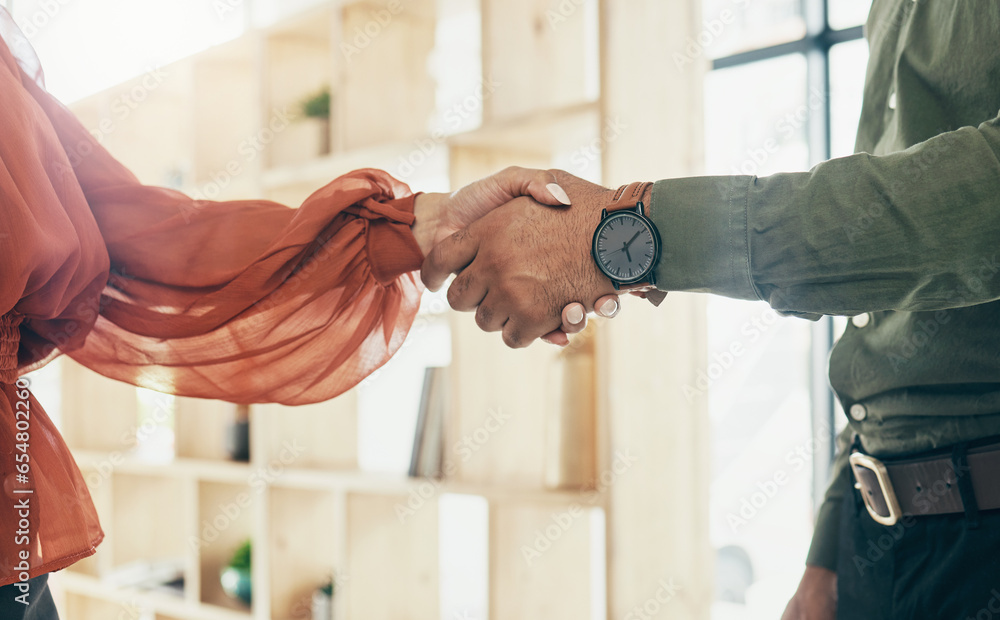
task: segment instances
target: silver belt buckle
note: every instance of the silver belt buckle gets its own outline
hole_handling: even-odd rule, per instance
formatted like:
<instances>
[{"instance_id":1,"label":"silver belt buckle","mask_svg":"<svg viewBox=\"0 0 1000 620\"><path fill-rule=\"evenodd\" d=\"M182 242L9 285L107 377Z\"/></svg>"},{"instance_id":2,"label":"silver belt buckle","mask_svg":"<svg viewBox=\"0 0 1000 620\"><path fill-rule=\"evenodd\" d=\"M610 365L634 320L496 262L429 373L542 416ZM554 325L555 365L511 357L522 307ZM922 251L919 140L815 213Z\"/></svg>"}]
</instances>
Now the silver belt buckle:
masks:
<instances>
[{"instance_id":1,"label":"silver belt buckle","mask_svg":"<svg viewBox=\"0 0 1000 620\"><path fill-rule=\"evenodd\" d=\"M867 510L872 519L883 526L891 526L896 524L902 516L902 512L885 465L878 459L860 452L852 452L849 457L849 461L852 466L867 469L874 473L889 512L888 516L881 515L876 510L860 482L855 482L855 488L862 490L862 497Z\"/></svg>"}]
</instances>

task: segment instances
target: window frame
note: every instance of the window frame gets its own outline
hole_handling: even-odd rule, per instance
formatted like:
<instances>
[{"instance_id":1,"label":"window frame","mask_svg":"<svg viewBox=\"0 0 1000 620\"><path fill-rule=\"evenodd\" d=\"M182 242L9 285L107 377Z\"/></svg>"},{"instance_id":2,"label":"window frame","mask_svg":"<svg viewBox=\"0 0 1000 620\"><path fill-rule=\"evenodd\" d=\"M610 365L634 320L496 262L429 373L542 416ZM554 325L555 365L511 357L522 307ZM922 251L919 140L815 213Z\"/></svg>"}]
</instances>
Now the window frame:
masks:
<instances>
[{"instance_id":1,"label":"window frame","mask_svg":"<svg viewBox=\"0 0 1000 620\"><path fill-rule=\"evenodd\" d=\"M831 123L830 52L835 46L864 38L864 25L859 25L841 29L832 28L829 21L828 0L799 0L807 31L802 38L788 42L746 50L711 60L711 71L748 65L758 62L795 54L803 55L807 62L806 93L821 91L823 104L817 112L810 113L807 122L807 139L809 154L809 165L813 166L831 158ZM813 324L811 331L810 376L811 425L815 448L813 455L813 505L818 509L822 501L831 476L836 447L836 417L837 407L833 392L827 380L829 355L834 343L834 323L832 317L827 316Z\"/></svg>"}]
</instances>

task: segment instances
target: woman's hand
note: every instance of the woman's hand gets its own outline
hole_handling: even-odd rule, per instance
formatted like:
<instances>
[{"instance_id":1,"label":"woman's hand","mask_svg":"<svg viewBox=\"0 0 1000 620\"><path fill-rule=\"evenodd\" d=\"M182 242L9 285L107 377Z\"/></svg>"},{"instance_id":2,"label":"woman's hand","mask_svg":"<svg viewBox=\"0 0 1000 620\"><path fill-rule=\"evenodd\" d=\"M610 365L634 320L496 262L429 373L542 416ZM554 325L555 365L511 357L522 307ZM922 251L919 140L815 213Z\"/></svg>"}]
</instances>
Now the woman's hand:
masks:
<instances>
[{"instance_id":1,"label":"woman's hand","mask_svg":"<svg viewBox=\"0 0 1000 620\"><path fill-rule=\"evenodd\" d=\"M413 234L425 255L439 242L463 229L494 209L518 197L529 196L539 203L557 208L570 206L570 200L551 172L510 166L502 171L466 186L451 194L432 193L418 195L415 205L416 220L413 226ZM542 337L548 342L561 346L568 344L568 334L579 332L586 327L587 319L583 304L575 303L566 306L562 313L562 327ZM597 300L594 305L599 315L610 318L617 314L619 307L617 295L607 295Z\"/></svg>"}]
</instances>

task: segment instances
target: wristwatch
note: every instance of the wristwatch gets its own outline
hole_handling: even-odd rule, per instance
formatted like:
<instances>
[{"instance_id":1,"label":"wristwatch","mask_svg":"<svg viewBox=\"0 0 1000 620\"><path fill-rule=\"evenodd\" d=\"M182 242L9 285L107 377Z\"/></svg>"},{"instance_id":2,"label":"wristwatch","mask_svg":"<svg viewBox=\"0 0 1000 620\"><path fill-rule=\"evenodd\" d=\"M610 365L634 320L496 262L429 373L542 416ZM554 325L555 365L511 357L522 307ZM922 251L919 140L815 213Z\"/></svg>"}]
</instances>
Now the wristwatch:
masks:
<instances>
[{"instance_id":1,"label":"wristwatch","mask_svg":"<svg viewBox=\"0 0 1000 620\"><path fill-rule=\"evenodd\" d=\"M600 271L610 279L616 290L625 290L648 299L655 305L659 305L666 294L655 289L655 270L661 254L661 241L656 227L646 216L641 198L652 182L636 182L621 187L615 192L613 200L602 212L601 219L594 233L592 247L592 254Z\"/></svg>"}]
</instances>

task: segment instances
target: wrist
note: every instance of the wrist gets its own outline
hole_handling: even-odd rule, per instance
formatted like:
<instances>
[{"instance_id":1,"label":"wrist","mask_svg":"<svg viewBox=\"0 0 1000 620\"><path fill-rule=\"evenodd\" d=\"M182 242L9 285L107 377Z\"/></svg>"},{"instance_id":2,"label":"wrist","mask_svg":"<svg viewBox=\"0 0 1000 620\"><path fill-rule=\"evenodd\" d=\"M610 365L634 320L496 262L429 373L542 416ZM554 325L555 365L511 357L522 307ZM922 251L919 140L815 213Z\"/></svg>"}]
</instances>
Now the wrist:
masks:
<instances>
[{"instance_id":1,"label":"wrist","mask_svg":"<svg viewBox=\"0 0 1000 620\"><path fill-rule=\"evenodd\" d=\"M421 193L416 196L414 207L414 215L415 219L411 229L414 237L424 256L426 256L438 241L438 234L441 229L444 212L443 202L448 198L448 194L436 193Z\"/></svg>"}]
</instances>

